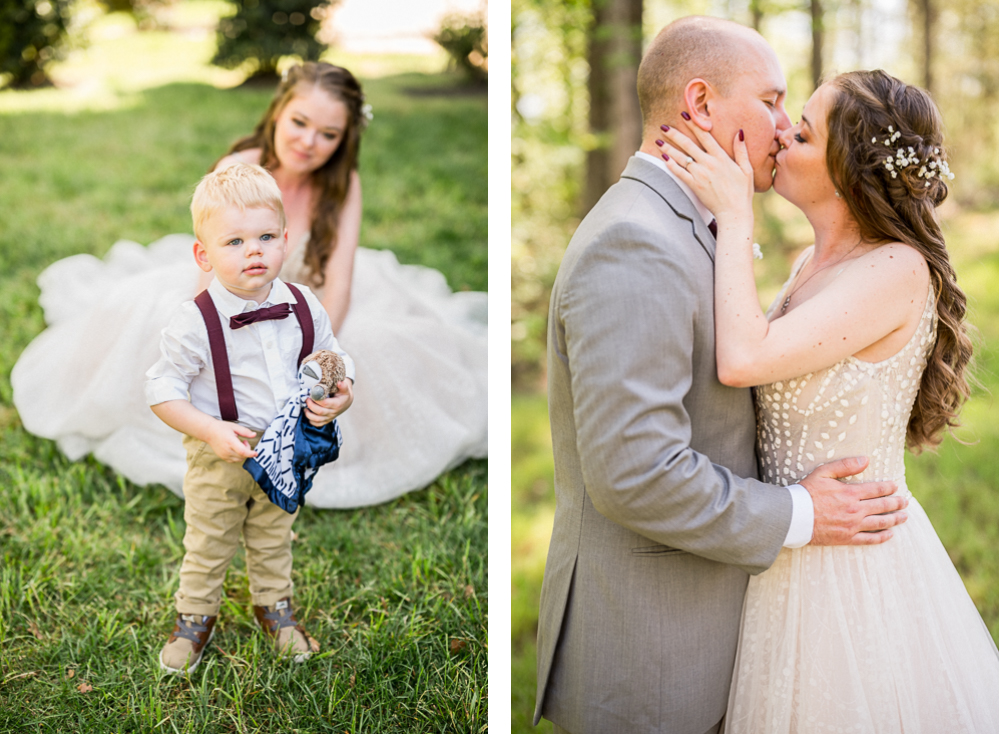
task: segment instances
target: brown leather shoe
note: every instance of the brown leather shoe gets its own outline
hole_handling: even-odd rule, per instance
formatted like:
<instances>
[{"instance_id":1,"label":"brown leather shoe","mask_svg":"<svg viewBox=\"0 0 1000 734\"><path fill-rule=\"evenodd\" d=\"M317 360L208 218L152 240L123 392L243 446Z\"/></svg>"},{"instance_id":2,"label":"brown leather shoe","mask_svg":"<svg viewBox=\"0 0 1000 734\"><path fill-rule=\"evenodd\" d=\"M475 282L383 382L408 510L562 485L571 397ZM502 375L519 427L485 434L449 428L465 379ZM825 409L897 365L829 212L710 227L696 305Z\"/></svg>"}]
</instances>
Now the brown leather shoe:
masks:
<instances>
[{"instance_id":1,"label":"brown leather shoe","mask_svg":"<svg viewBox=\"0 0 1000 734\"><path fill-rule=\"evenodd\" d=\"M172 673L192 673L200 662L205 649L214 636L214 627L218 616L208 616L179 614L175 622L175 626L166 644L162 649L159 656L159 665L162 670Z\"/></svg>"},{"instance_id":2,"label":"brown leather shoe","mask_svg":"<svg viewBox=\"0 0 1000 734\"><path fill-rule=\"evenodd\" d=\"M272 607L254 605L253 609L256 620L266 635L273 640L276 649L280 655L291 655L296 663L303 662L320 649L319 645L293 617L290 599L286 597L280 600Z\"/></svg>"}]
</instances>

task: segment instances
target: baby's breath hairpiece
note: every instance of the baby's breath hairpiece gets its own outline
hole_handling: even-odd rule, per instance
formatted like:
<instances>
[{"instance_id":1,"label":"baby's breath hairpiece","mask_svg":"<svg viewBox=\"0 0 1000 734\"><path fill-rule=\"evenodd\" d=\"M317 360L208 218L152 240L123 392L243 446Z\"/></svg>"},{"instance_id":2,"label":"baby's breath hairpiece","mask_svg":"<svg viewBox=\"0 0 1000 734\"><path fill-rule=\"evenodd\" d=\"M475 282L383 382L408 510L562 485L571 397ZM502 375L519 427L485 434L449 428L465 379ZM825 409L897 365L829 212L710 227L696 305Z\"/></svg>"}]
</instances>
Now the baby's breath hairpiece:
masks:
<instances>
[{"instance_id":1,"label":"baby's breath hairpiece","mask_svg":"<svg viewBox=\"0 0 1000 734\"><path fill-rule=\"evenodd\" d=\"M371 121L373 120L373 110L372 105L368 103L364 103L360 109L360 120L359 120L362 130L366 129Z\"/></svg>"},{"instance_id":2,"label":"baby's breath hairpiece","mask_svg":"<svg viewBox=\"0 0 1000 734\"><path fill-rule=\"evenodd\" d=\"M930 180L935 176L942 180L947 179L954 179L954 175L950 171L947 161L940 158L940 148L934 147L932 156L922 159L917 156L913 147L908 146L905 150L901 147L895 150L895 156L886 156L884 165L893 179L897 178L897 171L901 171L910 166L921 165L917 177L925 179L925 188L930 187ZM889 137L883 140L884 146L891 146L902 134L891 125L888 127ZM872 143L877 143L877 137L872 137Z\"/></svg>"}]
</instances>

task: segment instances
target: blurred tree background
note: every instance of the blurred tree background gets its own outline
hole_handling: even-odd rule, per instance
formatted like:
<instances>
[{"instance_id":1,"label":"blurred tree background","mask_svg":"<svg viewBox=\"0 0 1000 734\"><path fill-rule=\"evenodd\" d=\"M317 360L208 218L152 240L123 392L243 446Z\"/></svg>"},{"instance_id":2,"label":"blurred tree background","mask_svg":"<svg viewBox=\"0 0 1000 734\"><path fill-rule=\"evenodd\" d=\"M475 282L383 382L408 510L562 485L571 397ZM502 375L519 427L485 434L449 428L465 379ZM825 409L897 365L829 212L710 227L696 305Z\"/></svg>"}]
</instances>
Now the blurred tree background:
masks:
<instances>
[{"instance_id":1,"label":"blurred tree background","mask_svg":"<svg viewBox=\"0 0 1000 734\"><path fill-rule=\"evenodd\" d=\"M819 81L842 71L879 68L930 91L943 113L951 169L956 173L949 198L939 210L960 282L970 298L970 321L978 330L977 375L981 383L963 414L962 444L950 437L937 452L907 459L909 485L928 512L993 635L997 638L997 462L998 4L975 0L706 0L512 0L512 387L512 540L513 730L528 731L534 696L534 642L538 597L554 509L550 439L544 395L546 322L550 290L565 247L584 213L617 178L640 139L634 77L643 46L667 23L692 13L724 17L758 29L776 50L790 88L786 108L794 122ZM799 211L771 192L755 198L757 238L766 256L756 264L762 303L769 303L788 274L793 258L810 243L811 229Z\"/></svg>"}]
</instances>

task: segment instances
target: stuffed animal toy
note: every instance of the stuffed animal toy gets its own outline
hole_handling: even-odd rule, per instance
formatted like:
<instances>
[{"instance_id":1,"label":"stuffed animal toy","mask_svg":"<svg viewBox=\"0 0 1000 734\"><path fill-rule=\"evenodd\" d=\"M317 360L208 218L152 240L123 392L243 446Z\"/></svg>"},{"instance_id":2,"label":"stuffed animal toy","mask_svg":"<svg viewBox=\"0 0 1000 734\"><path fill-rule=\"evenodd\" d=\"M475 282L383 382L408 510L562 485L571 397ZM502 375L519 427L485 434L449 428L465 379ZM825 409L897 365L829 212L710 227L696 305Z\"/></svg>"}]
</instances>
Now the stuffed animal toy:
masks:
<instances>
[{"instance_id":1,"label":"stuffed animal toy","mask_svg":"<svg viewBox=\"0 0 1000 734\"><path fill-rule=\"evenodd\" d=\"M319 467L338 458L343 436L336 420L321 427L314 427L305 417L304 412L307 396L317 402L336 392L336 384L346 377L345 365L339 355L327 350L321 350L308 355L303 361L299 370L300 391L291 398L265 431L257 447L257 457L244 460L243 465L273 503L292 514L304 503L305 496L311 487L313 478Z\"/></svg>"},{"instance_id":2,"label":"stuffed animal toy","mask_svg":"<svg viewBox=\"0 0 1000 734\"><path fill-rule=\"evenodd\" d=\"M319 401L336 394L338 383L346 378L346 369L343 361L340 356L330 350L319 350L305 357L300 369L303 375L318 382L310 388L310 397L315 401Z\"/></svg>"}]
</instances>

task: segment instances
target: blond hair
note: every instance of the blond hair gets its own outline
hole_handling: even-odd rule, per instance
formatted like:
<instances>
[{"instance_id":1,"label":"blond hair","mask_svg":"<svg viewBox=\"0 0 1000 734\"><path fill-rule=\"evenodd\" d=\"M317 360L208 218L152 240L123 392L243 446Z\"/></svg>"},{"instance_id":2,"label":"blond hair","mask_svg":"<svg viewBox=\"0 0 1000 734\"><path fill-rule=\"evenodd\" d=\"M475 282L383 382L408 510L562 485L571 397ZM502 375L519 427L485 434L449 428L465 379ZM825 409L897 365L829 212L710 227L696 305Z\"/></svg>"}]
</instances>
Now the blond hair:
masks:
<instances>
[{"instance_id":1,"label":"blond hair","mask_svg":"<svg viewBox=\"0 0 1000 734\"><path fill-rule=\"evenodd\" d=\"M200 239L205 225L212 216L222 209L236 206L241 211L252 208L267 208L278 214L282 231L287 223L280 190L272 176L262 166L239 162L207 174L198 184L192 197L191 208L194 233Z\"/></svg>"}]
</instances>

